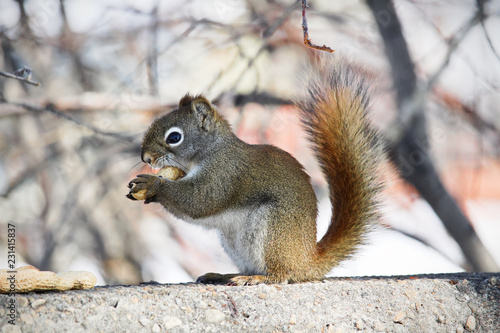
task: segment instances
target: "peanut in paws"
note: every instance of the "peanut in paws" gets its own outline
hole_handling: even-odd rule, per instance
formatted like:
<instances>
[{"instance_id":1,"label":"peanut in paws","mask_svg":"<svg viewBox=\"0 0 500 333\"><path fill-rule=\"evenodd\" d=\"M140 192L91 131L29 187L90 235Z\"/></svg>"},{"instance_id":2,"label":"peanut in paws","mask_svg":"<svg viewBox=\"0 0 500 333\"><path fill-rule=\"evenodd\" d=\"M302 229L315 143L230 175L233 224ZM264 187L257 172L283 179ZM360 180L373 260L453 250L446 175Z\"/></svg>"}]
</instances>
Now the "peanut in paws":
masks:
<instances>
[{"instance_id":1,"label":"peanut in paws","mask_svg":"<svg viewBox=\"0 0 500 333\"><path fill-rule=\"evenodd\" d=\"M157 174L157 175L163 178L174 181L179 179L185 176L185 173L180 169L175 167L169 166L161 168ZM144 200L146 199L146 195L147 189L143 189L134 193L129 193L137 200Z\"/></svg>"}]
</instances>

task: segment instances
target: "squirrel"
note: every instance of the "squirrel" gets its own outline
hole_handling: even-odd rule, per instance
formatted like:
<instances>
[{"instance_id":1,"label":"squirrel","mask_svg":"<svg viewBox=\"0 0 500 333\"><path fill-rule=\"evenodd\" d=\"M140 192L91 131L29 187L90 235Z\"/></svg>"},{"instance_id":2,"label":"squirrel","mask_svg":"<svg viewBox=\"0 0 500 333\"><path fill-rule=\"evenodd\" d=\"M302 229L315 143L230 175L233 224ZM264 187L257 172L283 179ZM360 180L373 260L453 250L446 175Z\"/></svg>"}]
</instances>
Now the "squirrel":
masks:
<instances>
[{"instance_id":1,"label":"squirrel","mask_svg":"<svg viewBox=\"0 0 500 333\"><path fill-rule=\"evenodd\" d=\"M309 177L300 163L288 153L272 145L254 145L243 142L232 131L227 121L203 95L193 96L187 94L180 100L178 108L155 120L144 135L141 148L141 160L154 168L173 166L185 171L186 177L173 181L150 174L139 175L129 183L130 193L147 190L145 203L156 202L177 217L187 222L218 230L222 246L240 270L240 274L226 274L208 273L198 278L196 282L235 285L290 283L322 280L328 272L342 261L351 257L364 241L367 232L379 217L378 207L381 184L378 174L381 158L380 140L377 132L370 126L367 116L369 101L368 89L363 79L348 62L323 60L313 69L307 84L307 96L297 103L303 125L328 183L333 216L327 231L320 241L316 241L317 200Z\"/></svg>"}]
</instances>

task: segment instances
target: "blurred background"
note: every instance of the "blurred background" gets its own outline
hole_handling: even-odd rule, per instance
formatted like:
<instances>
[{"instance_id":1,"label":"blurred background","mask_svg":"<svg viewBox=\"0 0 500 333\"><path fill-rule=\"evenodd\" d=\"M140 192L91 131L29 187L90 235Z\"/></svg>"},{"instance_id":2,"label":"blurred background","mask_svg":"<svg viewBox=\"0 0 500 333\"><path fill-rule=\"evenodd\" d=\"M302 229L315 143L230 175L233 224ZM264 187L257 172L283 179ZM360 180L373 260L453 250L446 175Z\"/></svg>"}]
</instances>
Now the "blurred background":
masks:
<instances>
[{"instance_id":1,"label":"blurred background","mask_svg":"<svg viewBox=\"0 0 500 333\"><path fill-rule=\"evenodd\" d=\"M89 270L98 277L98 284L135 284L144 281L187 282L206 272L233 272L237 271L218 243L217 234L175 219L156 204L145 205L126 199L127 183L137 174L152 171L139 160L142 135L154 118L172 109L186 92L206 94L229 120L238 136L249 143L271 143L290 152L305 166L312 178L320 206L319 236L324 233L331 214L326 185L306 141L292 103L304 93L303 65L314 63L318 55L349 58L370 83L372 94L370 117L384 135L387 155L382 226L372 233L369 242L355 258L332 271L332 275L382 275L474 271L499 271L500 259L500 1L435 1L431 0L363 1L309 0L308 25L311 42L335 49L334 55L306 47L303 42L301 1L227 0L147 0L143 1L93 0L0 0L0 268L7 268L7 223L15 225L17 266L31 264L44 271Z\"/></svg>"}]
</instances>

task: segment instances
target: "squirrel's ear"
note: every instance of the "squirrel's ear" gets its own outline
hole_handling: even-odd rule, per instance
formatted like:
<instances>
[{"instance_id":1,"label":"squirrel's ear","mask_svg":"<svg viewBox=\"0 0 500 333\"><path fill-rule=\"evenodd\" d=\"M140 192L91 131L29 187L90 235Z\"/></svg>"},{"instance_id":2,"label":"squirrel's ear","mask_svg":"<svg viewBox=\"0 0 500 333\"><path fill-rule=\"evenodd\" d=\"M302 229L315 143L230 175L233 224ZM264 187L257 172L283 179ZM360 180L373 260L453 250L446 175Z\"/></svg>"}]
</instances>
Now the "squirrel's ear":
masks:
<instances>
[{"instance_id":1,"label":"squirrel's ear","mask_svg":"<svg viewBox=\"0 0 500 333\"><path fill-rule=\"evenodd\" d=\"M179 107L182 107L187 105L197 97L195 97L191 96L188 92L180 101L179 103Z\"/></svg>"},{"instance_id":2,"label":"squirrel's ear","mask_svg":"<svg viewBox=\"0 0 500 333\"><path fill-rule=\"evenodd\" d=\"M207 99L199 95L198 98L194 99L191 104L191 109L195 118L198 122L199 126L206 131L210 131L215 125L219 118L217 111L215 110Z\"/></svg>"}]
</instances>

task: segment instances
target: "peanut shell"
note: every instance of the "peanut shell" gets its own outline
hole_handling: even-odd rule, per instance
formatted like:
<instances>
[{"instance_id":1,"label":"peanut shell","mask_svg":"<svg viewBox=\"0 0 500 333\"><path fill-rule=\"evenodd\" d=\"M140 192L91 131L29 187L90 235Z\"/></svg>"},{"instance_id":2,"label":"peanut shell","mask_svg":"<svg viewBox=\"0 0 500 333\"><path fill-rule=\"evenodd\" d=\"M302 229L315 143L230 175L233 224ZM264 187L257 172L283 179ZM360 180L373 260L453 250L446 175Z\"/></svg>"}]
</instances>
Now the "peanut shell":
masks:
<instances>
[{"instance_id":1,"label":"peanut shell","mask_svg":"<svg viewBox=\"0 0 500 333\"><path fill-rule=\"evenodd\" d=\"M169 166L161 168L157 174L157 175L163 178L168 179L173 181L183 177L186 174L180 169L175 167ZM146 195L147 189L144 189L134 193L131 193L134 198L138 200L145 200L146 198L145 193Z\"/></svg>"},{"instance_id":2,"label":"peanut shell","mask_svg":"<svg viewBox=\"0 0 500 333\"><path fill-rule=\"evenodd\" d=\"M140 200L145 200L146 198L145 193L146 195L147 190L145 189L139 191L138 192L132 193L131 194L135 199Z\"/></svg>"},{"instance_id":3,"label":"peanut shell","mask_svg":"<svg viewBox=\"0 0 500 333\"><path fill-rule=\"evenodd\" d=\"M175 167L169 166L163 168L159 170L158 175L162 177L173 181L183 177L186 174L180 169Z\"/></svg>"},{"instance_id":4,"label":"peanut shell","mask_svg":"<svg viewBox=\"0 0 500 333\"><path fill-rule=\"evenodd\" d=\"M36 267L28 265L18 268L14 274L10 271L6 269L0 270L0 293L9 293L13 291L17 293L23 293L34 291L59 290L62 291L66 290L89 289L95 286L97 280L94 274L82 271L66 272L57 274L50 271L39 271ZM13 277L13 279L9 280L7 279Z\"/></svg>"}]
</instances>

